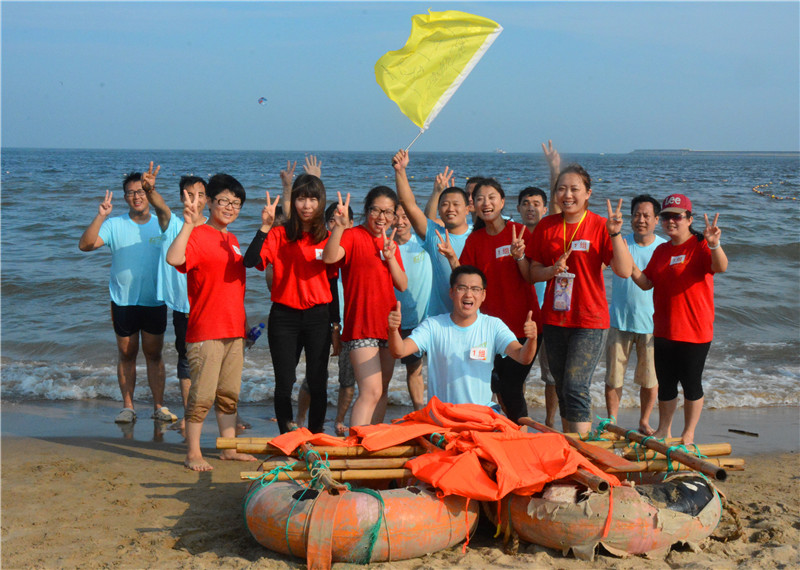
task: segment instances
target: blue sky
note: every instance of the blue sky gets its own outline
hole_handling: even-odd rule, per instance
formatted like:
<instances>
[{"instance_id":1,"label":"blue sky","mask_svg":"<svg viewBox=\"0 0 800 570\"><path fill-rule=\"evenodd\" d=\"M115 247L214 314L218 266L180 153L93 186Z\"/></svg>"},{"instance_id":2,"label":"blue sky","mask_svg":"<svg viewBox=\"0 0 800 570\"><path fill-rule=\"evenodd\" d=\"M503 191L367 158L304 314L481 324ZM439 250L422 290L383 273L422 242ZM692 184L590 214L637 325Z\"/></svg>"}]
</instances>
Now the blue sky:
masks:
<instances>
[{"instance_id":1,"label":"blue sky","mask_svg":"<svg viewBox=\"0 0 800 570\"><path fill-rule=\"evenodd\" d=\"M141 2L2 2L2 146L130 149L393 150L408 144L419 131L385 95L375 81L374 64L385 52L402 48L410 32L411 16L428 11L460 10L491 18L504 26L502 34L415 146L416 151L479 151L540 152L539 143L550 138L568 152L626 152L638 148L691 148L697 150L800 150L800 2L737 2L476 2L472 3L358 2ZM266 106L256 103L260 96L269 98Z\"/></svg>"}]
</instances>

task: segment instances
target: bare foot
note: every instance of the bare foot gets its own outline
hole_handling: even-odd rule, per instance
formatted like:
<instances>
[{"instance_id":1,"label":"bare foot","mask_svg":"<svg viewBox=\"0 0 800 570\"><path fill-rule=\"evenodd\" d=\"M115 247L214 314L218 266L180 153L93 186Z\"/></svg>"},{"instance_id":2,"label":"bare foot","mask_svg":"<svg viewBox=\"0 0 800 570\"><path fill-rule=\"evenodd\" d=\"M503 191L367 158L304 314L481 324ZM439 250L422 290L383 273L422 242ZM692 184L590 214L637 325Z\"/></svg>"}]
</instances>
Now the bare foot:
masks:
<instances>
[{"instance_id":1,"label":"bare foot","mask_svg":"<svg viewBox=\"0 0 800 570\"><path fill-rule=\"evenodd\" d=\"M341 422L336 422L335 427L335 433L339 436L343 437L347 436L348 430L347 426L346 426Z\"/></svg>"},{"instance_id":2,"label":"bare foot","mask_svg":"<svg viewBox=\"0 0 800 570\"><path fill-rule=\"evenodd\" d=\"M237 434L252 428L252 425L246 421L237 413L236 424L236 430Z\"/></svg>"},{"instance_id":3,"label":"bare foot","mask_svg":"<svg viewBox=\"0 0 800 570\"><path fill-rule=\"evenodd\" d=\"M695 436L694 432L684 432L681 436L683 446L684 445L693 445L694 443L694 436Z\"/></svg>"},{"instance_id":4,"label":"bare foot","mask_svg":"<svg viewBox=\"0 0 800 570\"><path fill-rule=\"evenodd\" d=\"M671 431L668 430L664 431L657 430L652 433L652 437L656 438L657 439L668 439L672 437L671 435Z\"/></svg>"},{"instance_id":5,"label":"bare foot","mask_svg":"<svg viewBox=\"0 0 800 570\"><path fill-rule=\"evenodd\" d=\"M234 450L225 450L220 454L219 458L222 460L249 461L257 461L257 458L249 454L239 453Z\"/></svg>"},{"instance_id":6,"label":"bare foot","mask_svg":"<svg viewBox=\"0 0 800 570\"><path fill-rule=\"evenodd\" d=\"M645 435L652 435L656 432L655 431L649 424L649 423L645 421L641 421L639 425L639 431Z\"/></svg>"},{"instance_id":7,"label":"bare foot","mask_svg":"<svg viewBox=\"0 0 800 570\"><path fill-rule=\"evenodd\" d=\"M184 462L184 466L188 469L195 471L209 471L214 469L203 457L191 459L187 456Z\"/></svg>"}]
</instances>

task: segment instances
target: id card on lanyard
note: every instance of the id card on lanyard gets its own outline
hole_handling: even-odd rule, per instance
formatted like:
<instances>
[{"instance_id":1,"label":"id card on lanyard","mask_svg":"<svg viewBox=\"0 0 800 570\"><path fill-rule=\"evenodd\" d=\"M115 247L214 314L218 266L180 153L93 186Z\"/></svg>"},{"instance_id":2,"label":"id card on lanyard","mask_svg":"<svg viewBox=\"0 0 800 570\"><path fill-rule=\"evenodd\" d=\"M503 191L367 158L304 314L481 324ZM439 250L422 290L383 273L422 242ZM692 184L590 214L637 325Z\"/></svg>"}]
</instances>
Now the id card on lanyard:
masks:
<instances>
[{"instance_id":1,"label":"id card on lanyard","mask_svg":"<svg viewBox=\"0 0 800 570\"><path fill-rule=\"evenodd\" d=\"M563 272L555 276L554 283L553 310L563 312L571 310L571 299L575 277L575 274ZM573 249L577 251L588 251L588 240L583 240L575 241L575 237L587 214L585 210L569 241L570 245L569 250L567 247L567 239L566 216L563 217L563 238L564 242L563 249L565 254L569 251Z\"/></svg>"}]
</instances>

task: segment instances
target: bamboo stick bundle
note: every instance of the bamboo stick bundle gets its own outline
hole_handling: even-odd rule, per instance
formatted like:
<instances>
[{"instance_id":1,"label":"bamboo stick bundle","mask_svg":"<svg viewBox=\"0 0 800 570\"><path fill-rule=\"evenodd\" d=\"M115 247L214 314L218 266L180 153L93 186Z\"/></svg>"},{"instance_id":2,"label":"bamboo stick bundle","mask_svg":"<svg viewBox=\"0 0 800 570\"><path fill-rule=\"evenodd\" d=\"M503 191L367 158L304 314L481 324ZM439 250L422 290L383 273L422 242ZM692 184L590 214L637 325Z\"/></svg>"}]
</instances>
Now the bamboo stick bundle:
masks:
<instances>
[{"instance_id":1,"label":"bamboo stick bundle","mask_svg":"<svg viewBox=\"0 0 800 570\"><path fill-rule=\"evenodd\" d=\"M369 480L384 480L408 478L413 476L410 469L363 469L331 470L329 473L330 478L336 481ZM309 471L292 471L291 474L284 472L277 473L277 481L300 480L309 480L313 477ZM252 472L241 472L239 477L243 480L255 479L264 475L264 471L254 471Z\"/></svg>"},{"instance_id":2,"label":"bamboo stick bundle","mask_svg":"<svg viewBox=\"0 0 800 570\"><path fill-rule=\"evenodd\" d=\"M633 449L636 444L628 440L616 438L609 440L590 440L584 441L584 443L596 446L605 449L611 449L615 450L624 449ZM681 444L681 438L677 437L672 438L666 438L663 442L669 445Z\"/></svg>"},{"instance_id":3,"label":"bamboo stick bundle","mask_svg":"<svg viewBox=\"0 0 800 570\"><path fill-rule=\"evenodd\" d=\"M723 443L701 444L697 445L697 449L695 450L693 446L687 447L691 451L696 451L703 455L708 457L723 456L730 455L732 450L730 443L724 442ZM633 460L650 459L666 459L665 455L657 451L648 449L631 449L624 452L623 457Z\"/></svg>"},{"instance_id":4,"label":"bamboo stick bundle","mask_svg":"<svg viewBox=\"0 0 800 570\"><path fill-rule=\"evenodd\" d=\"M408 458L390 458L343 459L331 459L326 462L331 470L358 469L391 469L402 468L408 460ZM292 471L306 471L307 467L304 461L300 460L277 460L273 461L266 461L261 464L261 470L267 471L294 463L292 467Z\"/></svg>"},{"instance_id":5,"label":"bamboo stick bundle","mask_svg":"<svg viewBox=\"0 0 800 570\"><path fill-rule=\"evenodd\" d=\"M609 473L658 472L696 470L695 468L676 460L671 460L669 468L666 459L653 459L636 462L633 462L639 469L632 469L619 470L611 468L604 470ZM718 469L738 471L744 470L745 460L738 458L709 458L704 461Z\"/></svg>"},{"instance_id":6,"label":"bamboo stick bundle","mask_svg":"<svg viewBox=\"0 0 800 570\"><path fill-rule=\"evenodd\" d=\"M326 454L330 457L410 457L422 454L426 451L423 447L410 445L399 445L381 450L370 451L358 446L320 446L312 448L322 455ZM283 454L280 450L270 444L271 438L227 438L219 437L217 441L217 449L236 449L239 453L262 454ZM291 455L297 455L294 451Z\"/></svg>"}]
</instances>

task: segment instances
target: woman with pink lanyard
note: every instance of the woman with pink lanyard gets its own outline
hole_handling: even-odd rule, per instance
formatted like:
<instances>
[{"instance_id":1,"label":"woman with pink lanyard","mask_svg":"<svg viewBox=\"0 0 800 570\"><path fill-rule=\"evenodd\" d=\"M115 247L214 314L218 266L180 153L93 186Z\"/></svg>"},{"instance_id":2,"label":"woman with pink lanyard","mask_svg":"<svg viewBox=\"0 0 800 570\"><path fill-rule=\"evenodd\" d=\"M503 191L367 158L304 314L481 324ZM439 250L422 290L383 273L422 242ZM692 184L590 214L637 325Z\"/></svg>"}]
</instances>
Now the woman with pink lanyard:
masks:
<instances>
[{"instance_id":1,"label":"woman with pink lanyard","mask_svg":"<svg viewBox=\"0 0 800 570\"><path fill-rule=\"evenodd\" d=\"M644 290L653 289L654 313L654 357L658 386L659 408L659 424L653 438L671 438L671 423L678 404L678 383L684 388L684 428L681 436L684 445L693 444L704 400L701 378L713 335L714 307L714 274L727 271L728 260L720 244L721 231L717 224L719 213L710 224L708 215L704 215L706 227L702 234L691 227L693 218L691 201L685 195L673 194L664 200L660 216L663 230L671 241L658 246L644 271L634 266L632 277L635 283Z\"/></svg>"},{"instance_id":2,"label":"woman with pink lanyard","mask_svg":"<svg viewBox=\"0 0 800 570\"><path fill-rule=\"evenodd\" d=\"M371 189L365 200L365 220L361 225L348 229L349 193L344 204L339 192L339 204L333 218L335 224L321 257L328 264L340 263L345 298L344 321L347 325L342 336L342 341L348 350L359 392L351 413L351 426L367 425L382 422L385 414L389 383L394 369L394 360L388 348L387 316L396 306L395 290L404 291L407 287L407 279L394 238L396 229L388 237L386 233L394 222L397 197L394 191L384 185Z\"/></svg>"},{"instance_id":3,"label":"woman with pink lanyard","mask_svg":"<svg viewBox=\"0 0 800 570\"><path fill-rule=\"evenodd\" d=\"M545 217L535 228L529 253L531 281L548 281L542 309L543 334L551 372L555 380L563 431L585 434L591 430L591 405L590 386L593 373L604 345L605 331L610 325L603 273L604 265L611 266L613 272L624 279L630 276L633 263L629 250L621 235L622 224L621 199L614 213L608 200L608 219L588 211L589 199L592 193L590 176L580 165L572 164L563 169L558 176L555 186L555 200L562 212Z\"/></svg>"}]
</instances>

